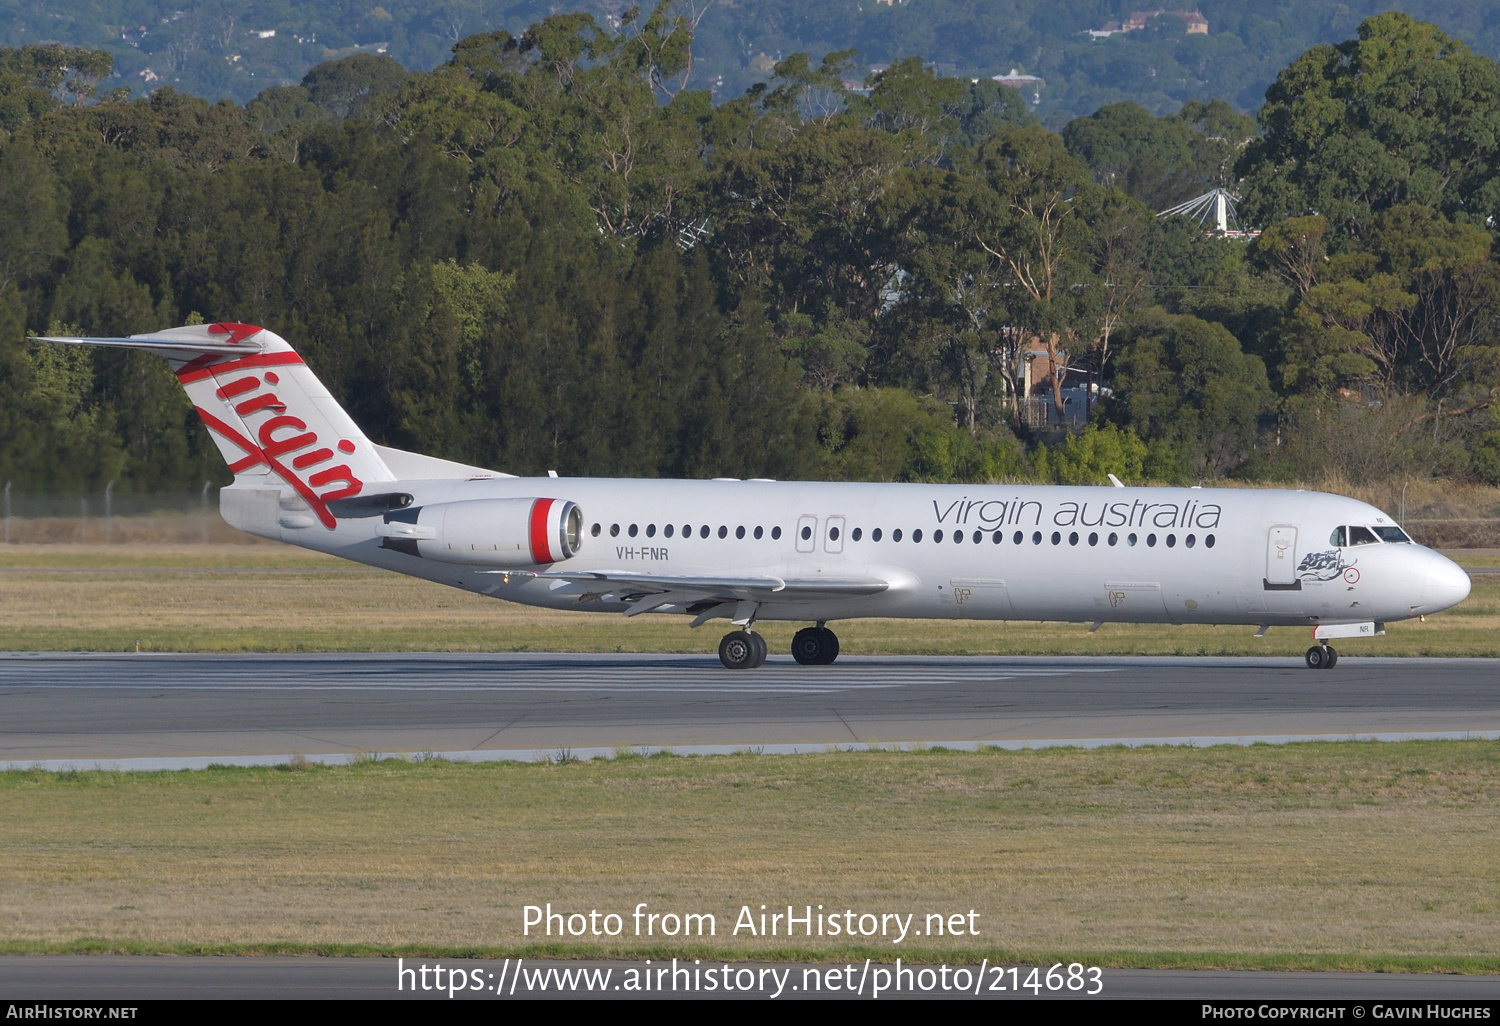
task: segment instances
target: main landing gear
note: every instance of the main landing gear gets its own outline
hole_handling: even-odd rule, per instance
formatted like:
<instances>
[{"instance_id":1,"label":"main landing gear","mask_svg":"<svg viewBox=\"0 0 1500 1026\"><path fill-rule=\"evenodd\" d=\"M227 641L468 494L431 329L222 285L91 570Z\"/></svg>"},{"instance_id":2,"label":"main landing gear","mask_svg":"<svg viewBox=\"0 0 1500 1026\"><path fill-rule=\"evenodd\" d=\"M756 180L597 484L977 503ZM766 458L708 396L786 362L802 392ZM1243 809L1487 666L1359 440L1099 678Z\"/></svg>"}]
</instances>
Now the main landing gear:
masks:
<instances>
[{"instance_id":1,"label":"main landing gear","mask_svg":"<svg viewBox=\"0 0 1500 1026\"><path fill-rule=\"evenodd\" d=\"M1307 650L1305 657L1307 666L1312 669L1331 669L1336 663L1339 656L1333 646L1324 645L1315 645Z\"/></svg>"},{"instance_id":2,"label":"main landing gear","mask_svg":"<svg viewBox=\"0 0 1500 1026\"><path fill-rule=\"evenodd\" d=\"M839 642L835 633L820 624L818 626L805 628L795 633L791 645L791 651L795 660L801 665L828 665L834 662L839 653Z\"/></svg>"},{"instance_id":3,"label":"main landing gear","mask_svg":"<svg viewBox=\"0 0 1500 1026\"><path fill-rule=\"evenodd\" d=\"M767 644L761 635L747 630L736 630L724 636L719 645L719 655L724 667L731 669L749 669L756 668L763 664L768 654Z\"/></svg>"},{"instance_id":4,"label":"main landing gear","mask_svg":"<svg viewBox=\"0 0 1500 1026\"><path fill-rule=\"evenodd\" d=\"M761 666L767 657L767 645L763 637L752 630L734 630L722 638L719 647L719 657L727 669L751 669ZM820 625L799 630L794 637L791 646L792 655L797 662L804 665L827 665L833 663L839 652L839 642L834 632Z\"/></svg>"}]
</instances>

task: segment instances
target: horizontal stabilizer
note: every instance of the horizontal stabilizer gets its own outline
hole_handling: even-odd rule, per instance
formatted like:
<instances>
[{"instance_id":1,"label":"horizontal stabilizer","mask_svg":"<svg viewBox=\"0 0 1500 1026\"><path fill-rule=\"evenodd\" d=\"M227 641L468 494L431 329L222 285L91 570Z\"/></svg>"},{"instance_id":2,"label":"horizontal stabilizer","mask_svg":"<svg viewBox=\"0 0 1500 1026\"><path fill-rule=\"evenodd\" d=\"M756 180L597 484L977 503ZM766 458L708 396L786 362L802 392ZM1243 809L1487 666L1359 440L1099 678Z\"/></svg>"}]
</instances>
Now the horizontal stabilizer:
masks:
<instances>
[{"instance_id":1,"label":"horizontal stabilizer","mask_svg":"<svg viewBox=\"0 0 1500 1026\"><path fill-rule=\"evenodd\" d=\"M252 355L265 352L268 348L263 330L257 326L237 323L216 323L187 326L127 337L91 337L33 336L38 340L58 343L144 350L166 358L179 365L201 357L215 355Z\"/></svg>"}]
</instances>

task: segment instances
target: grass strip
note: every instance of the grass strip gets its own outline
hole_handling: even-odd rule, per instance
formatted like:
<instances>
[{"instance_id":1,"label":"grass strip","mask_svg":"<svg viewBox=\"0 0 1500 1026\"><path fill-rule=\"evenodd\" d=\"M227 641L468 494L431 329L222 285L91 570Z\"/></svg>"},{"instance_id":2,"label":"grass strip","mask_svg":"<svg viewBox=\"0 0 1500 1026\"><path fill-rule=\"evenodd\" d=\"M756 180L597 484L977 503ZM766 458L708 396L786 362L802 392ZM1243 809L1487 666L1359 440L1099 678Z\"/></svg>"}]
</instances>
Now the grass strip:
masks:
<instances>
[{"instance_id":1,"label":"grass strip","mask_svg":"<svg viewBox=\"0 0 1500 1026\"><path fill-rule=\"evenodd\" d=\"M904 947L897 952L881 947L808 948L790 946L758 949L752 959L759 961L837 965L863 963L867 957L878 964L890 964L899 955L904 964L940 964L977 966L986 959L993 966L1049 966L1074 963L1109 969L1140 969L1403 973L1470 975L1500 975L1500 958L1276 954L1106 951L1028 951L991 948L959 948L937 951L918 946ZM500 960L505 958L595 960L602 957L596 948L574 944L446 947L355 944L172 944L86 938L66 943L0 942L0 956L37 955L112 955L182 957L234 957L407 958ZM670 946L613 947L605 958L621 961L701 960L706 963L746 961L745 951L723 946L682 945Z\"/></svg>"},{"instance_id":2,"label":"grass strip","mask_svg":"<svg viewBox=\"0 0 1500 1026\"><path fill-rule=\"evenodd\" d=\"M722 624L692 630L681 616L644 616L627 621L619 615L574 613L525 607L299 550L276 546L164 547L11 546L0 550L6 617L0 625L0 651L135 651L218 652L470 651L475 652L716 652ZM1276 628L1260 639L1247 627L1108 624L1092 635L1083 624L924 620L857 620L838 623L842 652L858 655L1104 655L1299 656L1311 642L1309 629ZM1476 575L1472 597L1456 609L1428 620L1390 623L1387 636L1342 645L1349 655L1500 657L1500 574ZM785 653L799 624L760 622L773 652Z\"/></svg>"},{"instance_id":3,"label":"grass strip","mask_svg":"<svg viewBox=\"0 0 1500 1026\"><path fill-rule=\"evenodd\" d=\"M1033 750L832 752L818 755L642 756L548 764L372 761L337 767L310 765L148 773L14 771L0 775L0 951L541 957L862 960L1085 962L1102 966L1460 972L1500 972L1500 742L1467 741ZM868 939L730 935L742 904L916 914L979 911L980 937L910 938L900 946ZM627 914L642 900L655 912L712 912L718 928L712 937L539 938L522 936L522 905Z\"/></svg>"}]
</instances>

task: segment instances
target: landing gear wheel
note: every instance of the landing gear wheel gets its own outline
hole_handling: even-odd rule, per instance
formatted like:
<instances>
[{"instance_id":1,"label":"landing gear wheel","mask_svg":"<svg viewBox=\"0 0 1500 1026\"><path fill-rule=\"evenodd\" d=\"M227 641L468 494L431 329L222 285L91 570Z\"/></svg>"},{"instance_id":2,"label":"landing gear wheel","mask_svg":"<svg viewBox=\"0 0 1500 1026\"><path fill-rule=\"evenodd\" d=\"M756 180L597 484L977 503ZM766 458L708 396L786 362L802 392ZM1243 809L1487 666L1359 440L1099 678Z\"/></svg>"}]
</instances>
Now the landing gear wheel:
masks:
<instances>
[{"instance_id":1,"label":"landing gear wheel","mask_svg":"<svg viewBox=\"0 0 1500 1026\"><path fill-rule=\"evenodd\" d=\"M791 641L791 653L796 662L802 665L818 665L823 646L820 630L814 626L798 630Z\"/></svg>"},{"instance_id":2,"label":"landing gear wheel","mask_svg":"<svg viewBox=\"0 0 1500 1026\"><path fill-rule=\"evenodd\" d=\"M749 632L755 649L754 660L750 668L758 668L764 663L768 655L768 646L763 636L753 632Z\"/></svg>"},{"instance_id":3,"label":"landing gear wheel","mask_svg":"<svg viewBox=\"0 0 1500 1026\"><path fill-rule=\"evenodd\" d=\"M720 640L719 655L724 666L729 669L747 669L757 666L756 655L761 649L757 648L755 636L749 632L737 630L726 635Z\"/></svg>"},{"instance_id":4,"label":"landing gear wheel","mask_svg":"<svg viewBox=\"0 0 1500 1026\"><path fill-rule=\"evenodd\" d=\"M1323 668L1330 669L1334 667L1338 660L1338 655L1336 651L1331 645L1326 648L1326 660Z\"/></svg>"},{"instance_id":5,"label":"landing gear wheel","mask_svg":"<svg viewBox=\"0 0 1500 1026\"><path fill-rule=\"evenodd\" d=\"M809 627L798 631L794 636L791 647L793 657L801 665L828 665L834 662L839 653L839 643L836 635L832 631L822 627Z\"/></svg>"},{"instance_id":6,"label":"landing gear wheel","mask_svg":"<svg viewBox=\"0 0 1500 1026\"><path fill-rule=\"evenodd\" d=\"M1306 664L1311 669L1323 669L1333 664L1330 657L1333 651L1322 646L1313 646L1307 650L1305 657Z\"/></svg>"},{"instance_id":7,"label":"landing gear wheel","mask_svg":"<svg viewBox=\"0 0 1500 1026\"><path fill-rule=\"evenodd\" d=\"M823 638L823 652L820 665L831 665L836 659L840 650L839 640L834 632L826 628L818 628Z\"/></svg>"}]
</instances>

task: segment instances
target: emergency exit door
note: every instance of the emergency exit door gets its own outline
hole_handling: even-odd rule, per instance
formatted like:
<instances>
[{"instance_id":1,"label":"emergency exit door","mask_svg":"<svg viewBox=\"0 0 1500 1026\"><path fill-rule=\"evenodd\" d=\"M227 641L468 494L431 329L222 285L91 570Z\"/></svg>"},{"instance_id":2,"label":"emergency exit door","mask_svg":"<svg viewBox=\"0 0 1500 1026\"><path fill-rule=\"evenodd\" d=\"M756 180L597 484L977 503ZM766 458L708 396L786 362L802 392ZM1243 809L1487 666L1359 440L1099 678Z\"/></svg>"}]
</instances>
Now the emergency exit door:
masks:
<instances>
[{"instance_id":1,"label":"emergency exit door","mask_svg":"<svg viewBox=\"0 0 1500 1026\"><path fill-rule=\"evenodd\" d=\"M815 552L818 517L810 515L799 516L795 539L795 545L796 551L803 553Z\"/></svg>"}]
</instances>

